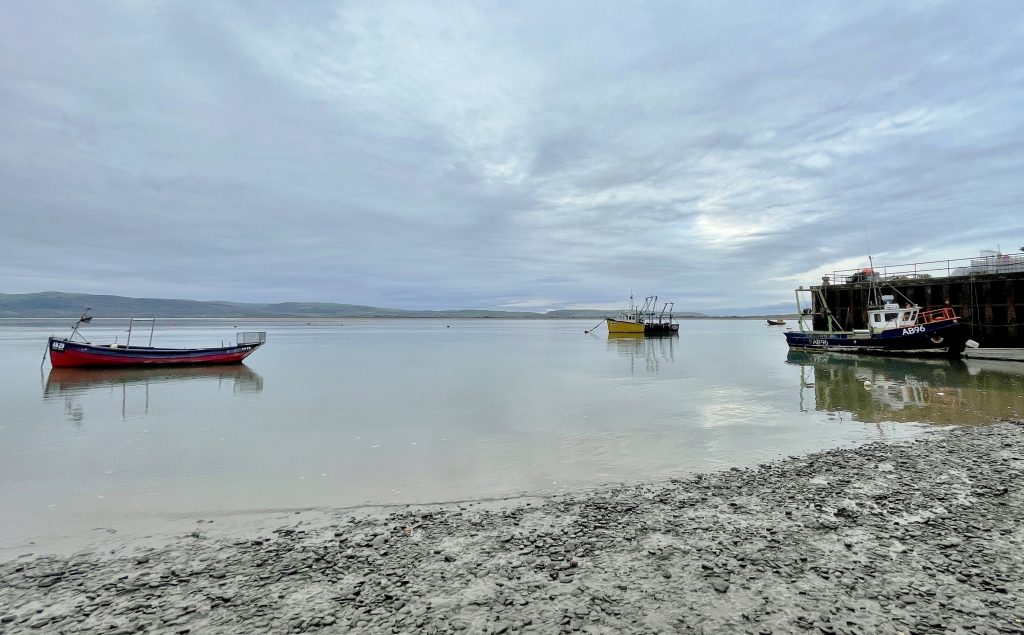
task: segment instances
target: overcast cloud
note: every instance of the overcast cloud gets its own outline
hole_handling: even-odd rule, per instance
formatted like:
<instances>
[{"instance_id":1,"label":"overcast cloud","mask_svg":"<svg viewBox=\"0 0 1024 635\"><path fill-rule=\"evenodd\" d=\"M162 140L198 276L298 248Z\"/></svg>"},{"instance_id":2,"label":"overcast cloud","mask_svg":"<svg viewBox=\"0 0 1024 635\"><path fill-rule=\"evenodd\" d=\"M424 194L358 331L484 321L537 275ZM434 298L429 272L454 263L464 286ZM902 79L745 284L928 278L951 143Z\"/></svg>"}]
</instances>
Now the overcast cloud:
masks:
<instances>
[{"instance_id":1,"label":"overcast cloud","mask_svg":"<svg viewBox=\"0 0 1024 635\"><path fill-rule=\"evenodd\" d=\"M1024 243L1024 13L1021 2L532 2L74 2L10 2L0 28L0 292L62 291L243 301L329 301L415 309L619 307L631 289L672 298L680 308L759 306L790 301L792 289L831 269L865 263L868 238L877 262L970 256L985 248L1019 249Z\"/></svg>"}]
</instances>

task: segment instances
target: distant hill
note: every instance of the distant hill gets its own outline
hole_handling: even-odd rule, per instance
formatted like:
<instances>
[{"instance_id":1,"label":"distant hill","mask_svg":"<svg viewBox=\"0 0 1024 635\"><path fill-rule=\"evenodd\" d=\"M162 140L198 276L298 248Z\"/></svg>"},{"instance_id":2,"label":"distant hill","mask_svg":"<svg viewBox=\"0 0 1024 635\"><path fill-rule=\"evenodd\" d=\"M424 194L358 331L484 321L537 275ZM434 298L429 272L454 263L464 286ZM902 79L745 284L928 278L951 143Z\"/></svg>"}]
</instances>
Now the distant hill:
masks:
<instances>
[{"instance_id":1,"label":"distant hill","mask_svg":"<svg viewBox=\"0 0 1024 635\"><path fill-rule=\"evenodd\" d=\"M590 318L599 319L603 317L613 317L622 311L621 307L616 309L600 310L554 310L546 312L542 314L535 314L547 318ZM703 313L685 311L683 312L673 312L673 315L678 318L707 317Z\"/></svg>"},{"instance_id":2,"label":"distant hill","mask_svg":"<svg viewBox=\"0 0 1024 635\"><path fill-rule=\"evenodd\" d=\"M120 296L45 292L28 294L0 294L0 318L49 317L78 317L85 307L92 307L91 314L96 317L183 317L228 318L257 317L338 318L417 318L421 317L446 318L494 318L517 319L559 318L599 318L615 315L619 310L559 310L544 313L521 311L481 310L459 310L425 311L393 309L351 304L290 302L284 303L243 303L173 299L133 298ZM702 317L700 313L686 312L675 314L680 317Z\"/></svg>"}]
</instances>

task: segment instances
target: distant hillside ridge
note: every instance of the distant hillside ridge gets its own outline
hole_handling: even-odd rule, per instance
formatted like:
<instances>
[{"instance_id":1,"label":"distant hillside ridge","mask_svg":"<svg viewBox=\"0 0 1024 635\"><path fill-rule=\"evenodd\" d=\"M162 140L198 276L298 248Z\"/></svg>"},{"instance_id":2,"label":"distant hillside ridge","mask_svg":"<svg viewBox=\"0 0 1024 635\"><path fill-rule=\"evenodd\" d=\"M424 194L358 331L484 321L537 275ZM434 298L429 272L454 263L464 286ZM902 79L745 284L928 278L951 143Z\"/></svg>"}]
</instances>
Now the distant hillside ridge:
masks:
<instances>
[{"instance_id":1,"label":"distant hillside ridge","mask_svg":"<svg viewBox=\"0 0 1024 635\"><path fill-rule=\"evenodd\" d=\"M44 292L24 294L0 294L0 318L66 317L77 318L86 307L91 307L93 317L165 317L230 318L256 317L277 318L295 317L300 318L492 318L519 319L564 318L592 318L613 317L619 309L597 310L561 310L544 312L489 310L444 310L432 311L393 309L351 304L290 302L278 303L246 303L176 299L137 298L109 295L78 294L58 292ZM679 317L705 317L697 312L675 313Z\"/></svg>"}]
</instances>

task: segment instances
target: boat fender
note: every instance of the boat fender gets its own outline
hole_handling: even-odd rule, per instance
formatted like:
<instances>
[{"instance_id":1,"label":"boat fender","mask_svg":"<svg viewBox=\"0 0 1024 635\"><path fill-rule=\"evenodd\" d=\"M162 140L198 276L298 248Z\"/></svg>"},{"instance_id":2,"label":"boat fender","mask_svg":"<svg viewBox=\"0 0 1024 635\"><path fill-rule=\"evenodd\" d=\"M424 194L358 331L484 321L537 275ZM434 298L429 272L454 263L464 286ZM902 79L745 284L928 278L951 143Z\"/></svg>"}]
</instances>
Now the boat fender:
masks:
<instances>
[{"instance_id":1,"label":"boat fender","mask_svg":"<svg viewBox=\"0 0 1024 635\"><path fill-rule=\"evenodd\" d=\"M113 349L119 348L118 347L117 343L112 343L111 345L110 343L110 348Z\"/></svg>"},{"instance_id":2,"label":"boat fender","mask_svg":"<svg viewBox=\"0 0 1024 635\"><path fill-rule=\"evenodd\" d=\"M966 347L974 349L979 348L980 344L972 339L968 339L966 342Z\"/></svg>"}]
</instances>

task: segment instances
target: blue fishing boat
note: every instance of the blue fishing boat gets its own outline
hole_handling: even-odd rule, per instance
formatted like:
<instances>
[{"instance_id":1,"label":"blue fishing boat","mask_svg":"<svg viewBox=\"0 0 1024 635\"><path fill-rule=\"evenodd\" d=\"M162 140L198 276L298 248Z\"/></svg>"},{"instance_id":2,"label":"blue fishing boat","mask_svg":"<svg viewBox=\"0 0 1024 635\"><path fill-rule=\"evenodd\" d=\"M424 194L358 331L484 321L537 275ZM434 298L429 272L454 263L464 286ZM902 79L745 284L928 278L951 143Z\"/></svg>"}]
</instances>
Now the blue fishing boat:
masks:
<instances>
[{"instance_id":1,"label":"blue fishing boat","mask_svg":"<svg viewBox=\"0 0 1024 635\"><path fill-rule=\"evenodd\" d=\"M871 290L873 302L867 308L867 329L843 329L828 307L820 288L800 289L796 291L799 330L787 330L785 334L788 346L793 350L828 351L865 354L900 355L920 357L942 357L959 358L967 345L967 335L953 309L949 307L927 310L909 301L903 306L895 302L893 295L880 295L876 285L872 284ZM813 294L817 298L818 315L826 318L827 330L808 330L805 320L814 316L812 308L801 308L800 292Z\"/></svg>"}]
</instances>

